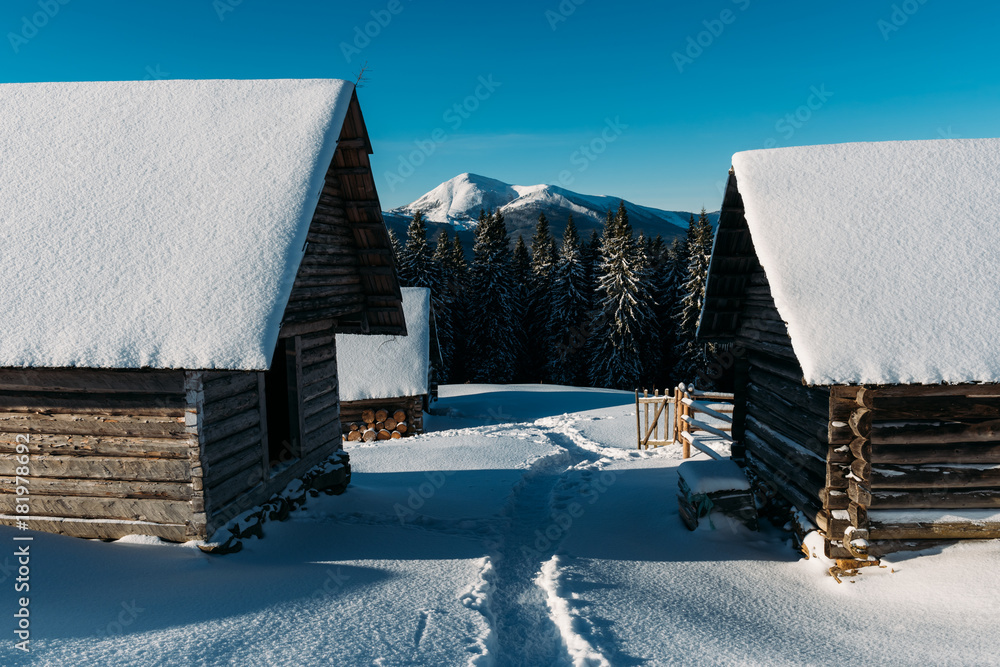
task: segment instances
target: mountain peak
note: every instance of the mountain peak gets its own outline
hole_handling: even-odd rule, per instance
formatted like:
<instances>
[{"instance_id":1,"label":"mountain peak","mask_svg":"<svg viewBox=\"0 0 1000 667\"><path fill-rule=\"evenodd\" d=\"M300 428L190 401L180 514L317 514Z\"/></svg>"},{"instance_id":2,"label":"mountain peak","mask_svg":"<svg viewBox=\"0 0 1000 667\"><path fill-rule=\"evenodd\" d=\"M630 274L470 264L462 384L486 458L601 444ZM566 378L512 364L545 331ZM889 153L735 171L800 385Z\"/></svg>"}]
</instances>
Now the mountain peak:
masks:
<instances>
[{"instance_id":1,"label":"mountain peak","mask_svg":"<svg viewBox=\"0 0 1000 667\"><path fill-rule=\"evenodd\" d=\"M468 248L472 247L472 231L476 227L480 210L501 210L512 237L520 236L530 238L540 214L544 213L550 223L551 233L558 239L564 231L569 214L573 216L580 236L586 238L594 230L601 232L608 210L617 210L621 197L579 194L554 185L519 186L473 173L462 173L446 181L410 204L382 213L386 223L401 237L405 236L408 222L418 209L423 212L431 236L435 237L443 228L459 234ZM634 231L650 237L660 235L667 241L685 235L690 213L669 211L639 205L624 201ZM718 220L718 213L710 214L713 225Z\"/></svg>"}]
</instances>

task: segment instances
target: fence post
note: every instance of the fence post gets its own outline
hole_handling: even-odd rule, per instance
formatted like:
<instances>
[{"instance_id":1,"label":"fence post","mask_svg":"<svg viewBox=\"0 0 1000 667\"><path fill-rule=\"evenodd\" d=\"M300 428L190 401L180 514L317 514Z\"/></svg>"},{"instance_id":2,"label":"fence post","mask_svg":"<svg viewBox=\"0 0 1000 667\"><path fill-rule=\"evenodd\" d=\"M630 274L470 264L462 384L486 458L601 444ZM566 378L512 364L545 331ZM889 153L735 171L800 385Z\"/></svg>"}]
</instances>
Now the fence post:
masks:
<instances>
[{"instance_id":1,"label":"fence post","mask_svg":"<svg viewBox=\"0 0 1000 667\"><path fill-rule=\"evenodd\" d=\"M637 449L642 450L641 438L642 440L642 433L640 425L639 405L639 400L638 389L636 389L635 392L636 417L637 437Z\"/></svg>"},{"instance_id":2,"label":"fence post","mask_svg":"<svg viewBox=\"0 0 1000 667\"><path fill-rule=\"evenodd\" d=\"M683 433L691 433L687 422L682 419L680 421L680 427L682 431L681 437L682 445L682 458L687 459L691 457L690 444L687 438L683 436ZM680 410L682 416L689 416L689 408L682 400L687 397L687 391L685 387L684 391L680 391Z\"/></svg>"}]
</instances>

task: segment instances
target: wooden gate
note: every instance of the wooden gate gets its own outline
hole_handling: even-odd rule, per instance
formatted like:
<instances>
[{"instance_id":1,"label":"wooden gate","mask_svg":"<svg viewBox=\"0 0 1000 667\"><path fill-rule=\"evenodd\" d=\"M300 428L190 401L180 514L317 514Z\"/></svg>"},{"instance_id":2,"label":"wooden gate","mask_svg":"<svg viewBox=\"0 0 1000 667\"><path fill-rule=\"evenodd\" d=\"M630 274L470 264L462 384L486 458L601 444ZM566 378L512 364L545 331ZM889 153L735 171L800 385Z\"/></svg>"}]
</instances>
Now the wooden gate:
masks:
<instances>
[{"instance_id":1,"label":"wooden gate","mask_svg":"<svg viewBox=\"0 0 1000 667\"><path fill-rule=\"evenodd\" d=\"M722 457L707 445L701 442L697 432L708 433L731 442L732 416L734 395L730 393L700 391L681 383L672 393L660 395L656 390L652 397L644 390L642 396L635 392L636 405L637 443L638 449L648 449L650 445L655 447L677 443L681 443L684 459L690 458L692 446L717 460ZM702 414L716 421L716 425L708 424Z\"/></svg>"}]
</instances>

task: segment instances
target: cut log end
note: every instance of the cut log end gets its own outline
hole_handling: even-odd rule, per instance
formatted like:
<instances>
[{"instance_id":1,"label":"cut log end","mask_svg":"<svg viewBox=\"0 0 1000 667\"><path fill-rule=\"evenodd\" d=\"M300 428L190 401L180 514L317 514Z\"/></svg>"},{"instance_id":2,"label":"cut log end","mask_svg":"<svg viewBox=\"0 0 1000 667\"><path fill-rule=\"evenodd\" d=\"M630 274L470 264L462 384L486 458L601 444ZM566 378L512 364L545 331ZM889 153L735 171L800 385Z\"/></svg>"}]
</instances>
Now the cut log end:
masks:
<instances>
[{"instance_id":1,"label":"cut log end","mask_svg":"<svg viewBox=\"0 0 1000 667\"><path fill-rule=\"evenodd\" d=\"M362 437L363 441L368 442L375 440L377 436L377 432L373 429L367 429L364 433Z\"/></svg>"},{"instance_id":2,"label":"cut log end","mask_svg":"<svg viewBox=\"0 0 1000 667\"><path fill-rule=\"evenodd\" d=\"M397 422L405 422L407 416L404 410L396 410L393 415L393 419Z\"/></svg>"},{"instance_id":3,"label":"cut log end","mask_svg":"<svg viewBox=\"0 0 1000 667\"><path fill-rule=\"evenodd\" d=\"M391 434L391 438L394 439L398 439L402 437L402 434L398 431L394 430Z\"/></svg>"},{"instance_id":4,"label":"cut log end","mask_svg":"<svg viewBox=\"0 0 1000 667\"><path fill-rule=\"evenodd\" d=\"M388 430L382 429L377 432L377 440L387 440L391 438L391 434Z\"/></svg>"},{"instance_id":5,"label":"cut log end","mask_svg":"<svg viewBox=\"0 0 1000 667\"><path fill-rule=\"evenodd\" d=\"M402 434L406 433L408 429L408 425L404 422L399 422L396 426L396 430Z\"/></svg>"},{"instance_id":6,"label":"cut log end","mask_svg":"<svg viewBox=\"0 0 1000 667\"><path fill-rule=\"evenodd\" d=\"M369 424L375 421L375 413L372 409L367 409L362 412L362 419L364 422Z\"/></svg>"},{"instance_id":7,"label":"cut log end","mask_svg":"<svg viewBox=\"0 0 1000 667\"><path fill-rule=\"evenodd\" d=\"M379 409L375 414L375 422L384 422L389 415L387 411L383 409Z\"/></svg>"},{"instance_id":8,"label":"cut log end","mask_svg":"<svg viewBox=\"0 0 1000 667\"><path fill-rule=\"evenodd\" d=\"M358 430L351 430L347 436L347 441L358 441L362 439L362 432Z\"/></svg>"}]
</instances>

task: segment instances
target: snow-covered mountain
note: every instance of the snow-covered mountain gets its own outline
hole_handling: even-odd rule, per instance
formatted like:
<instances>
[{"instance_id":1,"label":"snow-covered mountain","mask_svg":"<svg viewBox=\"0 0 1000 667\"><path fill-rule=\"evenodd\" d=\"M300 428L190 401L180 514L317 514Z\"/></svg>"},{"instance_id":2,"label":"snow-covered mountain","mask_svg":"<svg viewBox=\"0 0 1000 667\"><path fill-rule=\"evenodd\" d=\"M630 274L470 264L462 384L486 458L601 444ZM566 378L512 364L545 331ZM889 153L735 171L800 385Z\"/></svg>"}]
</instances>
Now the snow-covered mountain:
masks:
<instances>
[{"instance_id":1,"label":"snow-covered mountain","mask_svg":"<svg viewBox=\"0 0 1000 667\"><path fill-rule=\"evenodd\" d=\"M462 233L463 239L476 225L480 210L501 209L513 237L523 235L529 240L540 213L544 212L556 237L561 235L570 213L583 238L588 238L592 229L600 229L606 218L607 210L617 210L620 197L579 194L554 185L518 186L475 174L464 173L446 181L408 205L383 212L387 223L402 239L407 224L417 210L421 210L429 223L429 230L434 236L444 225ZM691 213L663 210L639 205L625 201L633 229L649 236L661 235L668 240L684 234ZM719 214L709 214L714 225Z\"/></svg>"}]
</instances>

